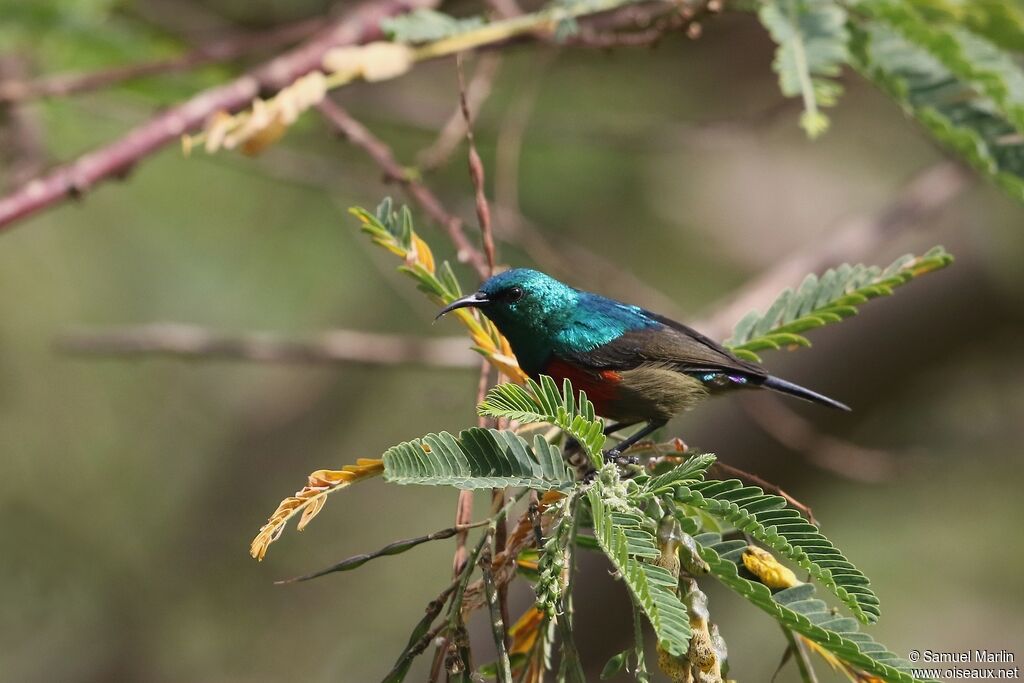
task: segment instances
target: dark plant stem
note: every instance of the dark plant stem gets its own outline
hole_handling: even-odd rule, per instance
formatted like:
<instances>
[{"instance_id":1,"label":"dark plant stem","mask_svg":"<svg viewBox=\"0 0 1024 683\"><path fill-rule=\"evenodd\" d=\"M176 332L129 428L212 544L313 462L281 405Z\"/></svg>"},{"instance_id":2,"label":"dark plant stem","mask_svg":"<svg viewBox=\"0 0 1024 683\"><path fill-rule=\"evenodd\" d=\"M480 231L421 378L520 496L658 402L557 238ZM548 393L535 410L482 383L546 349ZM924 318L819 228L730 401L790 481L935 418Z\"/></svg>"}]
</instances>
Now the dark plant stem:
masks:
<instances>
[{"instance_id":1,"label":"dark plant stem","mask_svg":"<svg viewBox=\"0 0 1024 683\"><path fill-rule=\"evenodd\" d=\"M572 593L575 582L575 542L578 531L578 524L580 497L576 496L570 503L571 524L567 547L568 558L567 563L568 578L562 598L562 613L557 619L557 624L562 643L562 649L559 676L559 681L568 679L577 683L586 683L586 678L579 653L575 643L573 623L574 614L572 599Z\"/></svg>"},{"instance_id":2,"label":"dark plant stem","mask_svg":"<svg viewBox=\"0 0 1024 683\"><path fill-rule=\"evenodd\" d=\"M642 616L640 610L634 600L632 602L635 648L636 665L634 671L634 676L638 683L649 683L649 675L646 667Z\"/></svg>"},{"instance_id":3,"label":"dark plant stem","mask_svg":"<svg viewBox=\"0 0 1024 683\"><path fill-rule=\"evenodd\" d=\"M360 567L368 562L381 557L401 554L421 544L432 541L448 539L459 533L464 533L471 529L491 524L492 520L488 519L466 525L454 526L425 535L393 542L372 553L355 555L328 567L313 573L275 582L277 584L287 584L305 581L320 577L335 572L349 571Z\"/></svg>"},{"instance_id":4,"label":"dark plant stem","mask_svg":"<svg viewBox=\"0 0 1024 683\"><path fill-rule=\"evenodd\" d=\"M413 660L422 653L447 625L446 620L433 628L429 627L440 613L457 586L457 582L453 581L450 585L428 604L424 616L414 629L406 647L400 655L392 669L385 677L382 683L396 683L403 680Z\"/></svg>"},{"instance_id":5,"label":"dark plant stem","mask_svg":"<svg viewBox=\"0 0 1024 683\"><path fill-rule=\"evenodd\" d=\"M507 636L505 623L499 603L499 592L494 580L492 564L493 552L493 542L495 538L495 525L492 524L486 536L492 542L486 545L480 556L479 560L490 617L491 628L495 644L497 659L497 679L499 683L512 683L512 672L506 640Z\"/></svg>"}]
</instances>

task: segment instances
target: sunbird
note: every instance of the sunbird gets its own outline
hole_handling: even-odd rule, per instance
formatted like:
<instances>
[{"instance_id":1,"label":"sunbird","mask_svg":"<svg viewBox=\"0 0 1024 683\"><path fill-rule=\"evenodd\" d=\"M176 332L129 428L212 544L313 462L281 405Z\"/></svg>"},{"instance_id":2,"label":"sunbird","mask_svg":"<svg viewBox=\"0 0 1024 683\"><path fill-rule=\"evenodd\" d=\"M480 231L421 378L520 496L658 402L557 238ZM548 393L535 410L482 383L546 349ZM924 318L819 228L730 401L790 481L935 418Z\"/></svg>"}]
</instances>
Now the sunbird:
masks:
<instances>
[{"instance_id":1,"label":"sunbird","mask_svg":"<svg viewBox=\"0 0 1024 683\"><path fill-rule=\"evenodd\" d=\"M685 325L642 308L574 288L534 269L512 269L488 278L475 293L453 300L436 317L463 307L478 308L508 340L522 370L534 380L544 373L560 383L569 378L573 387L586 393L598 414L614 421L604 430L607 435L640 423L647 424L605 454L609 460L617 460L628 448L666 424L670 418L689 409L710 395L746 388L767 389L848 412L847 405L803 387L771 375L760 365L741 359L716 342Z\"/></svg>"}]
</instances>

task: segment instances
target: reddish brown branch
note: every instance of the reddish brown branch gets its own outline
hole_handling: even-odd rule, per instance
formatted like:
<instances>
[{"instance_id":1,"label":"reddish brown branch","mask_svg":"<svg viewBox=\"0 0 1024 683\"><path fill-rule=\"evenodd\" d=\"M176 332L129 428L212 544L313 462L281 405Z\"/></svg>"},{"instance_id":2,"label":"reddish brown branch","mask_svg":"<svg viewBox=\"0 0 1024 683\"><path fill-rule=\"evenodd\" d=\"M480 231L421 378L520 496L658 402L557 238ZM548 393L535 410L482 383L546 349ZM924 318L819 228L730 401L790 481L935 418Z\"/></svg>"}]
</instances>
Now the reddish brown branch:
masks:
<instances>
[{"instance_id":1,"label":"reddish brown branch","mask_svg":"<svg viewBox=\"0 0 1024 683\"><path fill-rule=\"evenodd\" d=\"M448 119L432 144L417 155L419 167L424 172L438 168L446 163L466 134L465 118L462 112L461 104L457 104L453 113ZM476 116L491 93L492 87L501 65L501 56L494 52L481 55L473 74L466 88L466 96L471 113Z\"/></svg>"},{"instance_id":2,"label":"reddish brown branch","mask_svg":"<svg viewBox=\"0 0 1024 683\"><path fill-rule=\"evenodd\" d=\"M169 109L135 128L117 140L26 184L0 200L0 229L69 198L79 197L101 182L125 176L137 162L161 148L178 140L181 135L201 127L210 116L219 111L234 112L247 106L261 93L276 92L301 76L319 67L326 51L337 46L363 43L382 38L379 21L386 16L436 4L436 0L378 0L357 7L299 46L276 57L229 83L201 92L185 102Z\"/></svg>"},{"instance_id":3,"label":"reddish brown branch","mask_svg":"<svg viewBox=\"0 0 1024 683\"><path fill-rule=\"evenodd\" d=\"M0 230L37 212L71 198L79 197L101 182L126 176L136 163L187 133L201 127L208 118L219 111L235 112L247 106L256 96L275 92L319 66L326 51L336 46L363 43L382 38L378 22L385 17L419 8L436 6L439 0L373 0L356 8L301 45L269 61L227 84L205 91L138 126L119 139L24 185L0 200ZM606 13L580 23L598 30L629 29L644 25L671 6L666 2L653 1ZM546 33L508 41L502 44L511 44L525 40L548 40Z\"/></svg>"},{"instance_id":4,"label":"reddish brown branch","mask_svg":"<svg viewBox=\"0 0 1024 683\"><path fill-rule=\"evenodd\" d=\"M473 267L481 279L487 279L489 272L486 260L482 252L473 245L463 232L461 220L447 211L433 192L423 184L411 178L394 156L389 147L339 105L328 99L318 105L319 110L330 124L352 144L364 150L383 171L387 179L400 183L406 191L434 221L444 227L457 251L457 259L461 262L467 262Z\"/></svg>"},{"instance_id":5,"label":"reddish brown branch","mask_svg":"<svg viewBox=\"0 0 1024 683\"><path fill-rule=\"evenodd\" d=\"M709 470L714 478L734 477L746 484L757 486L768 493L779 496L786 500L789 505L800 512L811 523L818 524L810 507L802 503L774 484L770 483L756 475L726 464L720 461L716 461Z\"/></svg>"},{"instance_id":6,"label":"reddish brown branch","mask_svg":"<svg viewBox=\"0 0 1024 683\"><path fill-rule=\"evenodd\" d=\"M488 267L488 275L492 275L495 267L496 253L491 220L491 214L485 191L485 173L483 164L476 147L472 124L472 116L467 99L462 63L462 55L458 54L456 60L456 68L459 91L459 102L465 124L468 147L468 165L475 192L475 198L476 210Z\"/></svg>"},{"instance_id":7,"label":"reddish brown branch","mask_svg":"<svg viewBox=\"0 0 1024 683\"><path fill-rule=\"evenodd\" d=\"M19 79L6 79L0 83L0 102L17 102L40 98L64 96L107 88L126 81L150 76L187 71L210 64L230 61L256 51L264 51L285 46L306 38L315 32L324 28L329 21L325 18L314 18L290 24L259 34L246 33L242 35L226 37L201 46L184 54L172 58L119 66L91 72L56 74L31 81Z\"/></svg>"}]
</instances>

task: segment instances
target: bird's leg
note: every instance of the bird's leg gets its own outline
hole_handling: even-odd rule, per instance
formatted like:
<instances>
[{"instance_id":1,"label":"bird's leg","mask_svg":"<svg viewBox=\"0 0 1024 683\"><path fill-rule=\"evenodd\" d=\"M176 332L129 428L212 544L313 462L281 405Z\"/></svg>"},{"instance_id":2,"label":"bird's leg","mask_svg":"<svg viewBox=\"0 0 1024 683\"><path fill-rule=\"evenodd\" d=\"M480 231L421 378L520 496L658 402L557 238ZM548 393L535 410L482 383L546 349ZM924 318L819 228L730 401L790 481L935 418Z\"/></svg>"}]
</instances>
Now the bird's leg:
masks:
<instances>
[{"instance_id":1,"label":"bird's leg","mask_svg":"<svg viewBox=\"0 0 1024 683\"><path fill-rule=\"evenodd\" d=\"M620 422L614 422L608 425L603 429L603 433L607 436L639 423L639 421L624 421Z\"/></svg>"},{"instance_id":2,"label":"bird's leg","mask_svg":"<svg viewBox=\"0 0 1024 683\"><path fill-rule=\"evenodd\" d=\"M620 462L622 453L641 440L666 424L668 420L652 420L644 427L620 442L612 449L604 453L606 462L619 462L619 464L632 464L628 462Z\"/></svg>"},{"instance_id":3,"label":"bird's leg","mask_svg":"<svg viewBox=\"0 0 1024 683\"><path fill-rule=\"evenodd\" d=\"M603 433L607 436L639 423L639 421L623 421L621 422L614 422L604 427ZM579 442L573 438L569 438L566 443L565 450L567 451L576 451L579 447Z\"/></svg>"}]
</instances>

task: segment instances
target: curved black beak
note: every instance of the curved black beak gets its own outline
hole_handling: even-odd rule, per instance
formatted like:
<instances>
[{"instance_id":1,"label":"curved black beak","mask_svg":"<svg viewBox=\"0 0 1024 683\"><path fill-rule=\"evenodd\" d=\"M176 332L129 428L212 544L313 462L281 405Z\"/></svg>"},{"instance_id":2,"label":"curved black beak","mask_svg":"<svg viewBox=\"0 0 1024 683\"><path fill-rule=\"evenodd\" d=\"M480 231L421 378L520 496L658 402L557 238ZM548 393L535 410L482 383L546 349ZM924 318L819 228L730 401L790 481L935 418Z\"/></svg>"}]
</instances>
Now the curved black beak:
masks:
<instances>
[{"instance_id":1,"label":"curved black beak","mask_svg":"<svg viewBox=\"0 0 1024 683\"><path fill-rule=\"evenodd\" d=\"M475 293L462 297L453 301L440 311L435 318L435 320L452 311L461 308L470 307L474 307L478 308L489 304L491 301L485 293L481 292L475 292Z\"/></svg>"}]
</instances>

